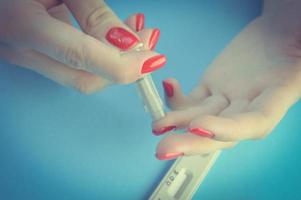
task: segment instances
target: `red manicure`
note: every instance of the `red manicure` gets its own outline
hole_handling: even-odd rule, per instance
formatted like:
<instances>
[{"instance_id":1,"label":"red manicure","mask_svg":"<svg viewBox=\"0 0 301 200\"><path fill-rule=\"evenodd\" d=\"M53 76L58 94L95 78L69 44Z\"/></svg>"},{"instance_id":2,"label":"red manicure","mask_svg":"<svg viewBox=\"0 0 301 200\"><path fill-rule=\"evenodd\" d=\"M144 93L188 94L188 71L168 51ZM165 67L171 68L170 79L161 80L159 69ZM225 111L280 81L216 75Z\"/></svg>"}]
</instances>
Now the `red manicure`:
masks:
<instances>
[{"instance_id":1,"label":"red manicure","mask_svg":"<svg viewBox=\"0 0 301 200\"><path fill-rule=\"evenodd\" d=\"M152 57L145 61L143 64L141 72L142 74L151 72L158 69L159 68L166 64L166 57L163 55L159 55Z\"/></svg>"},{"instance_id":2,"label":"red manicure","mask_svg":"<svg viewBox=\"0 0 301 200\"><path fill-rule=\"evenodd\" d=\"M162 160L169 160L177 158L177 157L182 156L185 154L181 152L179 153L172 153L160 154L156 154L157 159Z\"/></svg>"},{"instance_id":3,"label":"red manicure","mask_svg":"<svg viewBox=\"0 0 301 200\"><path fill-rule=\"evenodd\" d=\"M155 47L158 41L160 34L160 30L158 29L154 29L150 37L149 42L149 46L150 50L153 50Z\"/></svg>"},{"instance_id":4,"label":"red manicure","mask_svg":"<svg viewBox=\"0 0 301 200\"><path fill-rule=\"evenodd\" d=\"M209 131L199 128L189 128L188 131L194 134L199 135L204 137L213 138L215 137L215 135Z\"/></svg>"},{"instance_id":5,"label":"red manicure","mask_svg":"<svg viewBox=\"0 0 301 200\"><path fill-rule=\"evenodd\" d=\"M106 39L113 45L123 50L126 50L130 48L135 45L138 41L138 38L134 35L128 31L123 28L119 27L113 27L115 28L111 28L106 35Z\"/></svg>"},{"instance_id":6,"label":"red manicure","mask_svg":"<svg viewBox=\"0 0 301 200\"><path fill-rule=\"evenodd\" d=\"M163 86L164 90L165 90L165 94L170 98L173 97L174 93L173 85L171 83L164 81L162 82Z\"/></svg>"},{"instance_id":7,"label":"red manicure","mask_svg":"<svg viewBox=\"0 0 301 200\"><path fill-rule=\"evenodd\" d=\"M144 30L144 25L145 17L143 13L138 13L136 16L136 30L137 32L142 30L143 28Z\"/></svg>"},{"instance_id":8,"label":"red manicure","mask_svg":"<svg viewBox=\"0 0 301 200\"><path fill-rule=\"evenodd\" d=\"M152 130L153 134L159 136L157 135L161 135L167 132L175 129L177 127L175 126L167 126L169 127L165 127L161 129L157 130Z\"/></svg>"}]
</instances>

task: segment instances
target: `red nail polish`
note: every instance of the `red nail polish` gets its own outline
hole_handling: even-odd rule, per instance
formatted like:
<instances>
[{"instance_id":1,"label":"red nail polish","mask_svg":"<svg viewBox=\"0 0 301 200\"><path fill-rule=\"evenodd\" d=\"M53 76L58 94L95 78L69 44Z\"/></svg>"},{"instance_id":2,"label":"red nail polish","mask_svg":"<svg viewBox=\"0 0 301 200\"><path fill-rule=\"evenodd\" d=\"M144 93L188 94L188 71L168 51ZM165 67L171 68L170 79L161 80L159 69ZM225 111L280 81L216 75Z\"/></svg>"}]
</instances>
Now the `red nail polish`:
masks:
<instances>
[{"instance_id":1,"label":"red nail polish","mask_svg":"<svg viewBox=\"0 0 301 200\"><path fill-rule=\"evenodd\" d=\"M175 129L177 127L175 126L167 126L169 127L165 127L161 129L157 130L152 130L153 134L159 136L157 135L161 135L167 132Z\"/></svg>"},{"instance_id":2,"label":"red nail polish","mask_svg":"<svg viewBox=\"0 0 301 200\"><path fill-rule=\"evenodd\" d=\"M138 13L136 16L136 30L137 32L143 30L141 29L145 29L144 28L145 17L143 13Z\"/></svg>"},{"instance_id":3,"label":"red nail polish","mask_svg":"<svg viewBox=\"0 0 301 200\"><path fill-rule=\"evenodd\" d=\"M174 93L173 85L172 84L165 81L162 82L165 93L169 98L173 97Z\"/></svg>"},{"instance_id":4,"label":"red nail polish","mask_svg":"<svg viewBox=\"0 0 301 200\"><path fill-rule=\"evenodd\" d=\"M179 153L172 153L160 154L156 154L157 159L162 160L169 160L177 158L177 157L182 156L185 154L181 152Z\"/></svg>"},{"instance_id":5,"label":"red nail polish","mask_svg":"<svg viewBox=\"0 0 301 200\"><path fill-rule=\"evenodd\" d=\"M150 50L153 50L155 47L158 41L160 34L160 30L158 29L154 29L150 37L149 42L149 46Z\"/></svg>"},{"instance_id":6,"label":"red nail polish","mask_svg":"<svg viewBox=\"0 0 301 200\"><path fill-rule=\"evenodd\" d=\"M209 131L199 128L189 128L188 131L194 134L199 135L204 137L213 138L215 137L215 135Z\"/></svg>"},{"instance_id":7,"label":"red nail polish","mask_svg":"<svg viewBox=\"0 0 301 200\"><path fill-rule=\"evenodd\" d=\"M152 57L145 61L143 64L141 72L142 74L151 72L158 69L159 68L166 64L166 57L163 55L159 55Z\"/></svg>"},{"instance_id":8,"label":"red nail polish","mask_svg":"<svg viewBox=\"0 0 301 200\"><path fill-rule=\"evenodd\" d=\"M126 50L132 47L138 42L138 38L134 35L128 31L123 28L119 27L113 27L115 28L111 28L106 35L106 39L113 45L123 50Z\"/></svg>"}]
</instances>

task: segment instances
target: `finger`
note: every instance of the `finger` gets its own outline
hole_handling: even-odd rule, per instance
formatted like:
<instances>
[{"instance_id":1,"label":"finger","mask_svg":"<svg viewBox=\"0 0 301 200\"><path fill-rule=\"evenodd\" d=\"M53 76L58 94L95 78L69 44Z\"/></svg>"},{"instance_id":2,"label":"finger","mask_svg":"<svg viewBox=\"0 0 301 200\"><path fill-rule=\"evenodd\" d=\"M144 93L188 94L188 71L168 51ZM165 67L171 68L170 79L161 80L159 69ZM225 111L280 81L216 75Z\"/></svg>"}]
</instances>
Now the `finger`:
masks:
<instances>
[{"instance_id":1,"label":"finger","mask_svg":"<svg viewBox=\"0 0 301 200\"><path fill-rule=\"evenodd\" d=\"M139 35L140 39L140 40L144 45L144 49L149 50L154 50L158 42L160 35L160 30L156 28L154 29L144 29L137 33Z\"/></svg>"},{"instance_id":2,"label":"finger","mask_svg":"<svg viewBox=\"0 0 301 200\"><path fill-rule=\"evenodd\" d=\"M20 50L13 49L3 45L0 45L0 57L8 61L13 64L25 67L38 73L62 85L73 88L83 93L88 94L102 89L110 84L110 82L96 75L80 70L73 69L65 65L38 52L31 50Z\"/></svg>"},{"instance_id":3,"label":"finger","mask_svg":"<svg viewBox=\"0 0 301 200\"><path fill-rule=\"evenodd\" d=\"M130 16L125 20L125 24L129 26L132 30L136 31L138 36L139 36L140 40L144 45L144 48L148 50L154 50L159 39L160 35L160 30L156 28L152 29L144 29L145 18L143 13L138 13Z\"/></svg>"},{"instance_id":4,"label":"finger","mask_svg":"<svg viewBox=\"0 0 301 200\"><path fill-rule=\"evenodd\" d=\"M212 92L205 83L200 83L195 87L194 87L192 91L187 95L187 98L194 103L202 102L204 99L214 94ZM215 93L218 94L219 94L219 92Z\"/></svg>"},{"instance_id":5,"label":"finger","mask_svg":"<svg viewBox=\"0 0 301 200\"><path fill-rule=\"evenodd\" d=\"M138 32L144 29L145 23L145 17L143 13L137 13L135 14L134 14L130 16L125 20L125 24L127 25L133 30L137 32Z\"/></svg>"},{"instance_id":6,"label":"finger","mask_svg":"<svg viewBox=\"0 0 301 200\"><path fill-rule=\"evenodd\" d=\"M189 133L184 133L186 134L173 134L166 137L161 140L157 147L156 153L156 157L160 160L165 160L174 159L180 156L186 155L190 156L191 155L204 155L212 152L217 150L229 148L233 147L236 144L233 142L222 142L213 140L208 138L200 137L197 136Z\"/></svg>"},{"instance_id":7,"label":"finger","mask_svg":"<svg viewBox=\"0 0 301 200\"><path fill-rule=\"evenodd\" d=\"M226 117L229 116L239 113L243 112L247 107L250 103L250 101L248 100L232 100L230 103L230 105L222 111L219 115L220 116Z\"/></svg>"},{"instance_id":8,"label":"finger","mask_svg":"<svg viewBox=\"0 0 301 200\"><path fill-rule=\"evenodd\" d=\"M133 47L138 43L139 39L137 35L118 18L115 14L106 4L103 0L88 0L84 1L80 0L63 0L73 14L84 32L104 42L115 46L120 49L125 50L129 49Z\"/></svg>"},{"instance_id":9,"label":"finger","mask_svg":"<svg viewBox=\"0 0 301 200\"><path fill-rule=\"evenodd\" d=\"M143 13L138 13L130 16L125 20L125 24L129 26L132 30L136 31L138 36L139 36L140 40L144 45L144 49L149 50L154 50L159 39L160 35L160 30L156 28L152 29L144 29L145 18Z\"/></svg>"},{"instance_id":10,"label":"finger","mask_svg":"<svg viewBox=\"0 0 301 200\"><path fill-rule=\"evenodd\" d=\"M233 115L221 116L214 116L210 115L206 116L202 116L192 121L189 127L190 132L199 135L203 136L204 134L211 135L215 140L224 141L236 141L248 139L256 139L264 137L272 131L272 130L281 119L287 111L290 106L298 99L297 96L291 95L295 93L287 87L278 87L265 90L264 92L255 99L252 102L248 107L247 110L241 113L234 113Z\"/></svg>"},{"instance_id":11,"label":"finger","mask_svg":"<svg viewBox=\"0 0 301 200\"><path fill-rule=\"evenodd\" d=\"M81 32L75 28L51 17L47 13L41 14L37 17L34 15L26 13L28 14L23 16L28 22L25 26L22 22L17 26L22 34L20 38L18 34L10 36L4 41L13 45L34 49L55 59L62 63L75 68L97 74L113 82L122 83L130 83L136 81L142 74L149 73L160 68L166 63L166 59L164 55L160 55L152 51L134 52L127 52L121 55L119 50L108 46L94 38Z\"/></svg>"},{"instance_id":12,"label":"finger","mask_svg":"<svg viewBox=\"0 0 301 200\"><path fill-rule=\"evenodd\" d=\"M167 79L162 82L165 94L165 96L166 104L173 110L184 109L188 107L199 105L202 101L210 95L209 91L208 90L205 86L198 87L197 90L197 95L190 95L186 96L184 95L179 83L176 79L172 78L168 78L170 79Z\"/></svg>"},{"instance_id":13,"label":"finger","mask_svg":"<svg viewBox=\"0 0 301 200\"><path fill-rule=\"evenodd\" d=\"M171 78L164 80L162 83L164 90L165 97L166 103L170 108L174 110L181 109L191 106L190 104L191 104L190 100L184 95L179 83L176 79L172 78Z\"/></svg>"},{"instance_id":14,"label":"finger","mask_svg":"<svg viewBox=\"0 0 301 200\"><path fill-rule=\"evenodd\" d=\"M61 5L56 6L49 9L48 8L48 12L50 15L51 16L66 23L70 25L72 25L71 14L69 10L68 9L65 4L61 4Z\"/></svg>"},{"instance_id":15,"label":"finger","mask_svg":"<svg viewBox=\"0 0 301 200\"><path fill-rule=\"evenodd\" d=\"M47 10L60 5L63 3L62 0L34 0L36 1L43 5Z\"/></svg>"},{"instance_id":16,"label":"finger","mask_svg":"<svg viewBox=\"0 0 301 200\"><path fill-rule=\"evenodd\" d=\"M166 116L161 119L157 121L153 122L152 129L153 127L153 133L156 135L160 135L166 133L166 132L171 130L172 127L180 129L188 126L192 120L193 120L198 116L202 115L213 114L211 115L217 114L222 111L226 106L227 108L228 102L226 98L220 95L215 95L209 97L205 100L199 106L195 107L191 107L186 109L174 111L167 113Z\"/></svg>"}]
</instances>

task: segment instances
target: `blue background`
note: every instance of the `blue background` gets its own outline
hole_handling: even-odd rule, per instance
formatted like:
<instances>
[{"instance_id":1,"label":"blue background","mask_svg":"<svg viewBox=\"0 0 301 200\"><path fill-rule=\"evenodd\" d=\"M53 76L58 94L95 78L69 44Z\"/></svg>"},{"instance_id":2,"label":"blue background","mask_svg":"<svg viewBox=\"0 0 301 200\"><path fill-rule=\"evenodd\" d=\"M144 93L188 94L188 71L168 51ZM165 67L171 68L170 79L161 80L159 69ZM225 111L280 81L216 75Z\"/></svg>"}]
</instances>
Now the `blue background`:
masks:
<instances>
[{"instance_id":1,"label":"blue background","mask_svg":"<svg viewBox=\"0 0 301 200\"><path fill-rule=\"evenodd\" d=\"M155 147L160 138L152 136L149 118L144 112L134 86L116 86L90 96L86 96L60 86L30 71L0 62L0 111L1 115L0 126L0 199L14 200L19 199L77 199L95 200L100 199L144 199L149 196L172 162L156 160L154 156ZM147 18L147 26L161 28L161 38L157 50L168 55L168 63L165 68L153 74L158 86L162 79L172 76L178 78L181 82L186 93L192 88L206 67L243 27L251 20L260 13L261 1L253 0L229 0L225 1L213 0L191 1L121 1L107 1L122 19L134 12L144 12ZM301 151L300 142L301 137L299 128L301 113L301 104L299 101L291 110L269 137L262 141L244 142L236 148L224 152L219 159L196 194L194 199L296 199L301 195L299 170L301 166L299 155Z\"/></svg>"}]
</instances>

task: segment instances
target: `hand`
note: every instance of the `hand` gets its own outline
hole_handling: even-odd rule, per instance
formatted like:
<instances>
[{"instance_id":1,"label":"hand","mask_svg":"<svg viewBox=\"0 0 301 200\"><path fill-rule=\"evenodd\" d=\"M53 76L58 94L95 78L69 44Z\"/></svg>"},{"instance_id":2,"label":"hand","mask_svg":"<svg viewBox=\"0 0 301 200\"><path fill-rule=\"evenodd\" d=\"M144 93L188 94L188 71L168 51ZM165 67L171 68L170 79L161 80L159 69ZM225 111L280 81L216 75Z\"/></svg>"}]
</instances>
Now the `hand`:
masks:
<instances>
[{"instance_id":1,"label":"hand","mask_svg":"<svg viewBox=\"0 0 301 200\"><path fill-rule=\"evenodd\" d=\"M151 34L154 30L150 29L137 33L134 31L139 31L143 28L144 18L142 14L133 15L128 18L126 22L130 27L120 21L110 8L101 0L88 0L84 1L78 0L32 0L28 1L18 0L5 0L0 2L0 58L4 59L13 64L26 67L43 75L63 85L73 87L78 90L85 93L91 93L113 83L119 83L124 84L133 82L139 78L142 74L151 72L163 66L166 61L165 56L159 54L151 50L140 52L126 52L140 42L148 42L151 38ZM69 10L73 14L83 31L74 28L71 23Z\"/></svg>"},{"instance_id":2,"label":"hand","mask_svg":"<svg viewBox=\"0 0 301 200\"><path fill-rule=\"evenodd\" d=\"M292 9L289 16L277 11L273 14L261 16L245 28L210 66L198 84L189 95L185 96L182 92L178 81L172 78L168 79L163 82L168 106L172 109L165 117L153 123L153 131L157 136L174 128L187 130L182 134L172 134L163 138L157 148L157 159L172 159L184 155L206 154L216 150L232 147L240 141L250 139L258 139L266 137L278 123L292 105L299 100L301 93L301 36L300 5L294 16Z\"/></svg>"}]
</instances>

